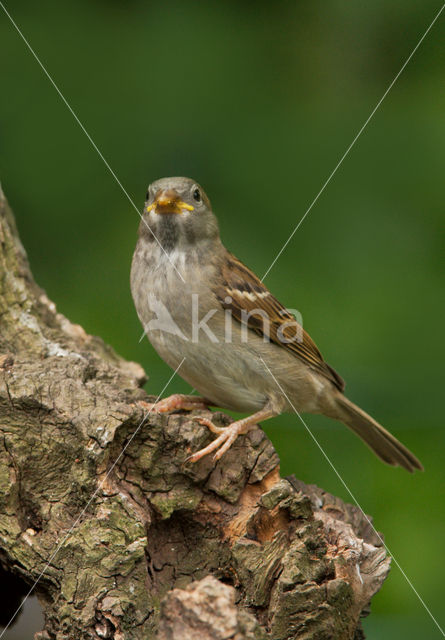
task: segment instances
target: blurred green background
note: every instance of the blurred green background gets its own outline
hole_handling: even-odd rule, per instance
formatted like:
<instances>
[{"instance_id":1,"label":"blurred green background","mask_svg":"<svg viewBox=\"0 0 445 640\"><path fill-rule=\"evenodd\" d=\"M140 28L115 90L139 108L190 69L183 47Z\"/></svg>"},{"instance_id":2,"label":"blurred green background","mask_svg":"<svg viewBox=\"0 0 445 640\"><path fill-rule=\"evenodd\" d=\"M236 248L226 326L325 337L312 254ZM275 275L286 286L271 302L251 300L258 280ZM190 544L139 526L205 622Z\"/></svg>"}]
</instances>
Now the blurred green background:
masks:
<instances>
[{"instance_id":1,"label":"blurred green background","mask_svg":"<svg viewBox=\"0 0 445 640\"><path fill-rule=\"evenodd\" d=\"M437 1L313 2L161 2L123 1L34 2L17 0L6 5L138 207L142 208L147 183L166 175L190 175L201 183L211 198L226 244L261 277L441 6ZM301 311L305 325L329 362L348 380L347 394L394 432L424 462L425 472L409 476L404 470L385 467L343 425L311 415L307 422L364 510L372 515L393 554L437 619L443 624L444 486L443 274L445 126L445 12L440 18L265 281L282 303ZM36 278L65 315L113 345L124 357L141 362L151 377L146 390L158 394L171 374L147 342L139 343L142 330L133 307L128 281L138 216L4 14L0 16L0 178L14 211ZM372 603L372 614L364 623L368 639L434 639L442 635L395 564L389 578ZM282 472L317 484L350 502L350 496L295 416L282 416L264 424L282 460ZM168 391L188 391L188 386L176 377Z\"/></svg>"}]
</instances>

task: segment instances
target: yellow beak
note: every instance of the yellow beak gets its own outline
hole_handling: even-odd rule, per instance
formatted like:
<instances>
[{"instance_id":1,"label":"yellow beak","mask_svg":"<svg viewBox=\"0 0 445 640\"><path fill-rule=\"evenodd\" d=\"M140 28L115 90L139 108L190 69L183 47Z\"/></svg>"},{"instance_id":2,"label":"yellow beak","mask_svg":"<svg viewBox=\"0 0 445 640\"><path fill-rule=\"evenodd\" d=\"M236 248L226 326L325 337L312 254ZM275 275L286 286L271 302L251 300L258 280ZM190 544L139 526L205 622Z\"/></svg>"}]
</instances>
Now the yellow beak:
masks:
<instances>
[{"instance_id":1,"label":"yellow beak","mask_svg":"<svg viewBox=\"0 0 445 640\"><path fill-rule=\"evenodd\" d=\"M182 214L184 210L193 211L194 207L181 200L176 190L172 189L162 190L158 191L152 204L146 207L146 212L153 210L158 214L168 214L173 213L178 214Z\"/></svg>"}]
</instances>

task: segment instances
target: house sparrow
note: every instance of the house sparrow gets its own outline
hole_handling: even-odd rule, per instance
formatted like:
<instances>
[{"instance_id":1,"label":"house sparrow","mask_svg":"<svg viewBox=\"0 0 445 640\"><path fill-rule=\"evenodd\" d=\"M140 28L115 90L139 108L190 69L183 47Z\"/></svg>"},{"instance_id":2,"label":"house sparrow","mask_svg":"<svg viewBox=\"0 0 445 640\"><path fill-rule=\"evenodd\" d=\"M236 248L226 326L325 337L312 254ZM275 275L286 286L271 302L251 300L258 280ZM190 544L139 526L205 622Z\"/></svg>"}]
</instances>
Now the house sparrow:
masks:
<instances>
[{"instance_id":1,"label":"house sparrow","mask_svg":"<svg viewBox=\"0 0 445 640\"><path fill-rule=\"evenodd\" d=\"M131 289L138 315L151 344L170 367L179 369L179 374L203 397L175 395L159 402L153 410L166 411L211 405L251 414L221 429L205 418L197 418L218 436L212 443L188 459L193 462L214 451L217 460L225 453L239 434L245 433L258 422L285 412L320 413L345 423L386 463L412 471L423 468L418 459L391 434L343 394L344 382L334 369L326 363L316 345L290 312L273 296L256 275L225 248L220 239L218 224L207 196L199 184L189 178L174 177L157 180L148 189L131 270Z\"/></svg>"}]
</instances>

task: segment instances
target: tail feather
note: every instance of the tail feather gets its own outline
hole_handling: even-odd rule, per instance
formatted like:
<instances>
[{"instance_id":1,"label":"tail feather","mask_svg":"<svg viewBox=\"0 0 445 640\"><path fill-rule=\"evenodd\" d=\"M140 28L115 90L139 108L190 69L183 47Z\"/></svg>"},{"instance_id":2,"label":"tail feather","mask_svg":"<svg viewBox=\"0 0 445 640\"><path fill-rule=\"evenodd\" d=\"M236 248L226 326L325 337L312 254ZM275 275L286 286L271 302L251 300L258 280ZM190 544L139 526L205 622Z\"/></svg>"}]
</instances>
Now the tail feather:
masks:
<instances>
[{"instance_id":1,"label":"tail feather","mask_svg":"<svg viewBox=\"0 0 445 640\"><path fill-rule=\"evenodd\" d=\"M423 467L419 460L400 442L389 432L365 412L343 395L336 396L336 404L339 411L336 418L341 420L359 436L374 452L381 460L390 465L395 466L400 466L411 472L417 469L423 471Z\"/></svg>"}]
</instances>

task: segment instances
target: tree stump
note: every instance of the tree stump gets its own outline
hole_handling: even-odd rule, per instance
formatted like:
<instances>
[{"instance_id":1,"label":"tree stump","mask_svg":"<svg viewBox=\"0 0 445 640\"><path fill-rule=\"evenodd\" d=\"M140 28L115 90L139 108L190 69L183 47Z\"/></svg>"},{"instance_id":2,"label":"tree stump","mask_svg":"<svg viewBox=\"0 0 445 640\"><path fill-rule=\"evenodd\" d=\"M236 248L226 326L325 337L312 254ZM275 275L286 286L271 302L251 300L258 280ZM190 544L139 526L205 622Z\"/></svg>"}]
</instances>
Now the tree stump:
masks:
<instances>
[{"instance_id":1,"label":"tree stump","mask_svg":"<svg viewBox=\"0 0 445 640\"><path fill-rule=\"evenodd\" d=\"M45 628L34 637L39 640L74 640L113 638L117 640L303 639L308 640L363 638L359 619L389 572L389 561L382 543L361 511L316 487L280 477L278 456L260 427L240 438L215 466L208 457L194 465L185 463L188 455L206 445L212 437L207 428L191 420L191 415L210 415L205 411L147 416L138 401L149 399L141 387L147 379L140 365L123 360L99 338L90 336L63 316L34 281L7 202L0 193L0 560L4 580L21 580L38 595L45 617ZM229 424L230 418L220 413L211 413L220 424Z\"/></svg>"}]
</instances>

